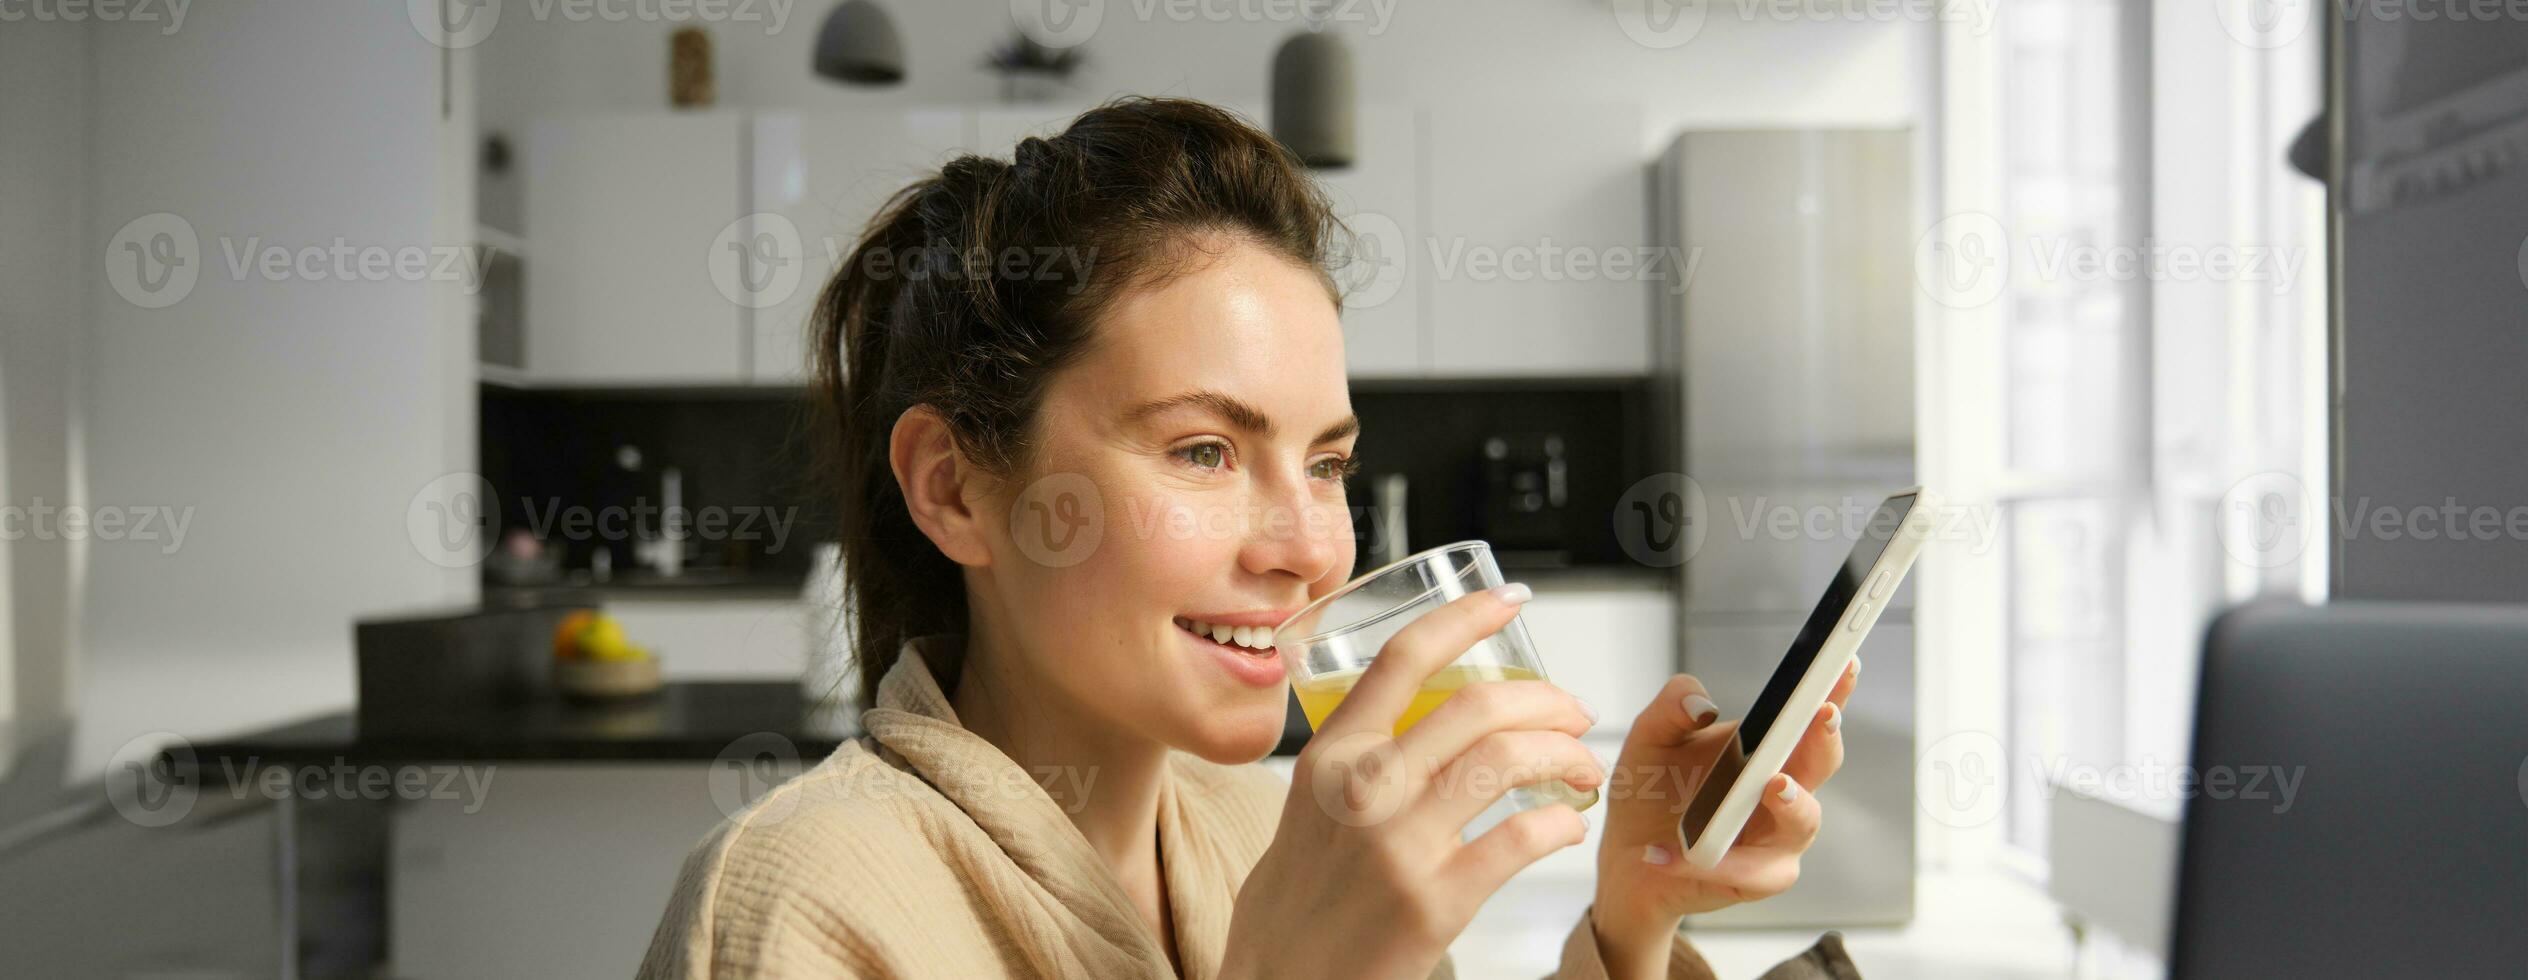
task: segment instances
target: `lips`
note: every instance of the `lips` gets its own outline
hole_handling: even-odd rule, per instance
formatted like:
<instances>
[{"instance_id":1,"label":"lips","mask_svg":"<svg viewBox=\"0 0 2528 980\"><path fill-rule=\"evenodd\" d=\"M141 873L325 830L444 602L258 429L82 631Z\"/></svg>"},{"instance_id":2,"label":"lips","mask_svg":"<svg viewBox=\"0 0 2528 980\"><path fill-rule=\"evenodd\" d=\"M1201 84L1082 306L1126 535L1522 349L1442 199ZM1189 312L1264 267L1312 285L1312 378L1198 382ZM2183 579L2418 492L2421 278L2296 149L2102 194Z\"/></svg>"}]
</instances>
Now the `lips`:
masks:
<instances>
[{"instance_id":1,"label":"lips","mask_svg":"<svg viewBox=\"0 0 2528 980\"><path fill-rule=\"evenodd\" d=\"M1284 662L1276 650L1268 646L1262 649L1251 648L1234 642L1223 642L1213 639L1211 632L1196 634L1187 621L1181 618L1176 623L1178 632L1191 644L1208 654L1237 680L1254 687L1271 687L1281 685L1286 677ZM1263 631L1269 634L1270 627L1261 627Z\"/></svg>"}]
</instances>

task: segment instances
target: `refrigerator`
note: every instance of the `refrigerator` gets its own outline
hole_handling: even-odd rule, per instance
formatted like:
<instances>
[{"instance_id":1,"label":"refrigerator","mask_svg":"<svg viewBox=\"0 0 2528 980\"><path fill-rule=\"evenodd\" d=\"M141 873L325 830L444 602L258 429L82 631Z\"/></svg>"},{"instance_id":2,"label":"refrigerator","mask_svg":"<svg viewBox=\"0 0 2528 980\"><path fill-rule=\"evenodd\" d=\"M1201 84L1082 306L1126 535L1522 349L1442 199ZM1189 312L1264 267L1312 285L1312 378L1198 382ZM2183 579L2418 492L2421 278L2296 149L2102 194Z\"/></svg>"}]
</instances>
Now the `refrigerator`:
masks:
<instances>
[{"instance_id":1,"label":"refrigerator","mask_svg":"<svg viewBox=\"0 0 2528 980\"><path fill-rule=\"evenodd\" d=\"M1693 530L1676 560L1682 669L1703 679L1726 717L1742 716L1820 597L1879 500L1915 483L1914 136L1908 129L1685 131L1654 164L1654 231L1691 274L1658 290L1652 375L1657 450ZM1912 916L1915 860L1915 569L1859 652L1866 670L1845 715L1846 762L1818 796L1827 816L1797 885L1784 895L1691 920L1695 928L1864 926L1901 924Z\"/></svg>"}]
</instances>

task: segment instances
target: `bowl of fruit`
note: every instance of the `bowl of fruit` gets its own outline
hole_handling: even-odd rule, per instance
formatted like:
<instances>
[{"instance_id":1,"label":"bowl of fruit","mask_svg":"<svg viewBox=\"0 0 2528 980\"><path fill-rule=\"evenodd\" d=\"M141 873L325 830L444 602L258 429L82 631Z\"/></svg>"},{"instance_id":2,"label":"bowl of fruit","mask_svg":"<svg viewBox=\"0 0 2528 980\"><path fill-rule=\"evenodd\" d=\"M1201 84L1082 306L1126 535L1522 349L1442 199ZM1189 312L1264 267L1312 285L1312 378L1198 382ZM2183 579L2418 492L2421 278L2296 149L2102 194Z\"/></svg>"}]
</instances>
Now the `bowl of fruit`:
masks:
<instances>
[{"instance_id":1,"label":"bowl of fruit","mask_svg":"<svg viewBox=\"0 0 2528 980\"><path fill-rule=\"evenodd\" d=\"M614 700L647 696L659 690L662 682L658 658L646 649L630 642L619 622L601 611L585 610L570 615L556 628L553 638L553 685L564 696L587 700Z\"/></svg>"}]
</instances>

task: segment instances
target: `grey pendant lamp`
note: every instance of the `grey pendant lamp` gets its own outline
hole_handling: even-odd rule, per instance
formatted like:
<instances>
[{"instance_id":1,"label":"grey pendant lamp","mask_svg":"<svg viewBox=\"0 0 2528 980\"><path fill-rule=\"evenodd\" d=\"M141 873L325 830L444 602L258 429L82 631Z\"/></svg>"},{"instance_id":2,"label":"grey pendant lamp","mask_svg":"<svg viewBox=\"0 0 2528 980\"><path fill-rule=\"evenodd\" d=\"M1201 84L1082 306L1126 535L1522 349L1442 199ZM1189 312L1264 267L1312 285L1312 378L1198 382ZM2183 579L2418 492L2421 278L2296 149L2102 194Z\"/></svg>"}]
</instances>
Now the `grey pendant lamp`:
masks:
<instances>
[{"instance_id":1,"label":"grey pendant lamp","mask_svg":"<svg viewBox=\"0 0 2528 980\"><path fill-rule=\"evenodd\" d=\"M1309 29L1285 40L1274 57L1269 111L1272 134L1306 165L1315 168L1338 168L1351 166L1355 153L1355 69L1347 45L1322 22L1320 5L1311 4Z\"/></svg>"},{"instance_id":2,"label":"grey pendant lamp","mask_svg":"<svg viewBox=\"0 0 2528 980\"><path fill-rule=\"evenodd\" d=\"M891 16L873 0L844 0L830 11L821 25L812 58L812 67L816 75L840 82L862 85L881 85L899 83L906 73L903 45Z\"/></svg>"}]
</instances>

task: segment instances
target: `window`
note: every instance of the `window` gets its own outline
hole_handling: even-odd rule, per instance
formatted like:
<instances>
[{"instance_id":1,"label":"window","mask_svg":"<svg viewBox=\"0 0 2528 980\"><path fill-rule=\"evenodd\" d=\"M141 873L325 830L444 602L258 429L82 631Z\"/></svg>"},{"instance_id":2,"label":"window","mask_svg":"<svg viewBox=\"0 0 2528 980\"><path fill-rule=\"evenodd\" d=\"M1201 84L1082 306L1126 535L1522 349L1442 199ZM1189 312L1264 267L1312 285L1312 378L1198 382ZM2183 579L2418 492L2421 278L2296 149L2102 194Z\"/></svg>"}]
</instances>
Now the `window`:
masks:
<instances>
[{"instance_id":1,"label":"window","mask_svg":"<svg viewBox=\"0 0 2528 980\"><path fill-rule=\"evenodd\" d=\"M2184 765L2200 632L2223 607L2265 593L2318 597L2324 560L2317 548L2281 561L2223 546L2235 487L2293 481L2324 500L2323 189L2285 166L2285 148L2320 107L2318 31L2287 45L2245 44L2211 13L2100 0L2012 0L1982 36L1959 24L1944 29L1940 66L1941 191L1933 213L1949 238L1917 259L1997 254L2002 285L1925 275L1933 296L1927 323L1925 474L1957 506L1979 509L2001 532L1989 553L1943 555L1942 588L1925 592L1926 682L1924 800L1975 800L1935 781L1980 773L2000 799L1932 814L1931 861L1970 861L1975 851L2042 875L2051 797L2064 779L2099 776L2122 803L2173 818L2182 800L2148 776ZM1934 757L1959 741L1992 757L1964 767Z\"/></svg>"}]
</instances>

